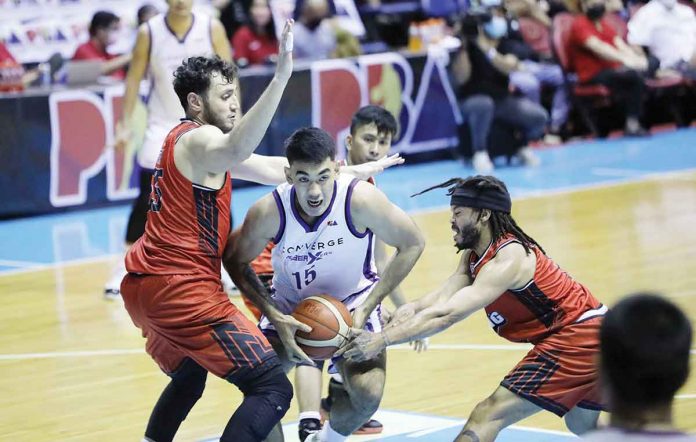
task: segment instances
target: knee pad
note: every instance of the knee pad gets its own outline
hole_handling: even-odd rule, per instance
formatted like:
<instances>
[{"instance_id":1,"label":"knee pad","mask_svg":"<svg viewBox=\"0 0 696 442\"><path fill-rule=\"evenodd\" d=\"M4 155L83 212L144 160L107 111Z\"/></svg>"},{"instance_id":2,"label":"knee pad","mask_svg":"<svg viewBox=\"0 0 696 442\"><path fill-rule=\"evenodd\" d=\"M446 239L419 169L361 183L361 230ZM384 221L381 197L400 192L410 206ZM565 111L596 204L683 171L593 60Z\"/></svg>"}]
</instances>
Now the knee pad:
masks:
<instances>
[{"instance_id":1,"label":"knee pad","mask_svg":"<svg viewBox=\"0 0 696 442\"><path fill-rule=\"evenodd\" d=\"M282 407L283 414L288 410L293 396L293 391L292 386L281 366L276 366L259 376L245 380L244 382L239 384L239 388L243 392L245 396L265 396L275 407Z\"/></svg>"},{"instance_id":2,"label":"knee pad","mask_svg":"<svg viewBox=\"0 0 696 442\"><path fill-rule=\"evenodd\" d=\"M205 386L207 375L207 371L192 360L188 360L171 376L173 385L179 393L181 392L197 399L201 397L205 388Z\"/></svg>"}]
</instances>

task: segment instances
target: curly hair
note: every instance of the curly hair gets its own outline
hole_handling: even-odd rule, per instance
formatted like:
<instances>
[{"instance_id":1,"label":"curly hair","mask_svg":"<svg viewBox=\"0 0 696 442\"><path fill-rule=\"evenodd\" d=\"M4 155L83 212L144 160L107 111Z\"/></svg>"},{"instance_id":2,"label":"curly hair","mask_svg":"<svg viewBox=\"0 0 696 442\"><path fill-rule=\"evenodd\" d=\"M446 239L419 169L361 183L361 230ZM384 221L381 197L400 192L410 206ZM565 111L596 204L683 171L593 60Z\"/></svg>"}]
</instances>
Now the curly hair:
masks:
<instances>
[{"instance_id":1,"label":"curly hair","mask_svg":"<svg viewBox=\"0 0 696 442\"><path fill-rule=\"evenodd\" d=\"M199 95L204 96L210 87L212 73L220 73L225 80L229 83L233 82L237 76L237 69L235 65L223 60L219 56L209 57L195 56L184 60L174 73L174 89L184 110L188 111L187 95L192 92Z\"/></svg>"}]
</instances>

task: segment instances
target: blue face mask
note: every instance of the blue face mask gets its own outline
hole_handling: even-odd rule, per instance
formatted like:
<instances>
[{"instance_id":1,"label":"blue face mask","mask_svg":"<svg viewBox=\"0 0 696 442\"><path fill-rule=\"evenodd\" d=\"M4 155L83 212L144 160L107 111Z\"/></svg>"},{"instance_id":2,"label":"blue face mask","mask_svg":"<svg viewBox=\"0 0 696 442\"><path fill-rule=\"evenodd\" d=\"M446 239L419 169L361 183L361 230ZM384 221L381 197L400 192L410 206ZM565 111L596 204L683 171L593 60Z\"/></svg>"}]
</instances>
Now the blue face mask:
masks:
<instances>
[{"instance_id":1,"label":"blue face mask","mask_svg":"<svg viewBox=\"0 0 696 442\"><path fill-rule=\"evenodd\" d=\"M497 16L493 16L489 22L485 23L483 28L486 34L490 37L494 39L499 39L503 37L507 34L507 22L504 17Z\"/></svg>"}]
</instances>

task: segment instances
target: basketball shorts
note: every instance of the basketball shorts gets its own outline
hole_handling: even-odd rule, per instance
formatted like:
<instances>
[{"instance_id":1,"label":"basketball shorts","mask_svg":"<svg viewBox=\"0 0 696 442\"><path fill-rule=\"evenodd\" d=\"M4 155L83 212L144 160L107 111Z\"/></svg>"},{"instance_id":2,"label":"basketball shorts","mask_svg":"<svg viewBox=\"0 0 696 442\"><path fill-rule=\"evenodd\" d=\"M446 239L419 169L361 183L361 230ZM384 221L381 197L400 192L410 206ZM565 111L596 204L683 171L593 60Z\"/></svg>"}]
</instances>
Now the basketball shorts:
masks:
<instances>
[{"instance_id":1,"label":"basketball shorts","mask_svg":"<svg viewBox=\"0 0 696 442\"><path fill-rule=\"evenodd\" d=\"M139 150L137 156L138 164L143 168L154 169L165 139L169 132L181 122L177 121L165 122L164 121L149 119L142 145Z\"/></svg>"},{"instance_id":2,"label":"basketball shorts","mask_svg":"<svg viewBox=\"0 0 696 442\"><path fill-rule=\"evenodd\" d=\"M556 333L535 344L533 348L501 382L501 386L542 408L562 416L575 406L595 410L606 410L600 394L598 382L597 360L599 353L599 328L603 317L595 317L588 320L565 327Z\"/></svg>"},{"instance_id":3,"label":"basketball shorts","mask_svg":"<svg viewBox=\"0 0 696 442\"><path fill-rule=\"evenodd\" d=\"M382 323L381 303L372 311L363 328L369 332L378 333L382 331L383 321ZM342 301L351 314L363 303L376 284L372 284L367 290L348 297ZM330 359L328 366L328 373L339 382L343 382L336 363L343 357L334 357ZM268 336L277 336L274 326L270 322L265 316L262 316L258 327ZM296 305L287 303L278 303L283 313L288 314L295 310ZM323 367L323 361L316 361L316 366Z\"/></svg>"},{"instance_id":4,"label":"basketball shorts","mask_svg":"<svg viewBox=\"0 0 696 442\"><path fill-rule=\"evenodd\" d=\"M121 292L125 306L135 325L141 329L146 341L146 351L167 375L173 373L188 356L211 373L236 384L260 375L272 368L280 365L280 361L266 338L254 324L230 302L217 278L198 275L142 275L128 274L121 283Z\"/></svg>"}]
</instances>

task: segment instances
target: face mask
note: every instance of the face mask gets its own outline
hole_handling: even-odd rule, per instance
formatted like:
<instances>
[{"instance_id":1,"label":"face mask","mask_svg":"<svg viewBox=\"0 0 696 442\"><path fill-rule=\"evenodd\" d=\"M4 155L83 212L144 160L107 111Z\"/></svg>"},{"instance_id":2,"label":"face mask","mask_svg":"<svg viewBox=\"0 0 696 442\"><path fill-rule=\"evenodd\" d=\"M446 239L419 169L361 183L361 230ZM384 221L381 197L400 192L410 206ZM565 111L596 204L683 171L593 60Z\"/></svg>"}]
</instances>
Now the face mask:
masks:
<instances>
[{"instance_id":1,"label":"face mask","mask_svg":"<svg viewBox=\"0 0 696 442\"><path fill-rule=\"evenodd\" d=\"M486 34L490 37L494 39L499 39L507 34L507 21L502 17L497 16L493 16L489 22L484 25L484 30Z\"/></svg>"},{"instance_id":2,"label":"face mask","mask_svg":"<svg viewBox=\"0 0 696 442\"><path fill-rule=\"evenodd\" d=\"M586 16L591 20L599 20L605 13L605 5L603 4L597 4L591 6L587 8L586 12Z\"/></svg>"}]
</instances>

